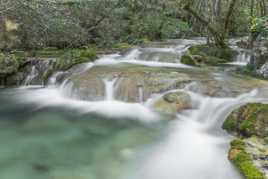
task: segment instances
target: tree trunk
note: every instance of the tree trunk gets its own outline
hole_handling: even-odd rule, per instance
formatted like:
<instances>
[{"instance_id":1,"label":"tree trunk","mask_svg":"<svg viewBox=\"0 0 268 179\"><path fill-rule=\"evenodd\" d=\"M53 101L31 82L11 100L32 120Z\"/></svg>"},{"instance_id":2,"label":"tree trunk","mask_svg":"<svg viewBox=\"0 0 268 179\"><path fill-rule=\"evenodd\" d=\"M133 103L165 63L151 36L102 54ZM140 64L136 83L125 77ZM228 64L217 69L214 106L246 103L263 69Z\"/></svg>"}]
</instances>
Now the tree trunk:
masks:
<instances>
[{"instance_id":1,"label":"tree trunk","mask_svg":"<svg viewBox=\"0 0 268 179\"><path fill-rule=\"evenodd\" d=\"M0 16L0 49L5 50L7 48L7 44L8 38L6 26L5 22L5 18L2 16Z\"/></svg>"},{"instance_id":2,"label":"tree trunk","mask_svg":"<svg viewBox=\"0 0 268 179\"><path fill-rule=\"evenodd\" d=\"M215 41L215 45L222 48L226 48L227 46L225 42L225 36L217 29L212 26L202 15L198 14L195 10L190 7L190 4L186 4L188 5L184 6L184 9L197 19L202 25L203 23L203 26L207 27L208 30L213 37L214 41Z\"/></svg>"}]
</instances>

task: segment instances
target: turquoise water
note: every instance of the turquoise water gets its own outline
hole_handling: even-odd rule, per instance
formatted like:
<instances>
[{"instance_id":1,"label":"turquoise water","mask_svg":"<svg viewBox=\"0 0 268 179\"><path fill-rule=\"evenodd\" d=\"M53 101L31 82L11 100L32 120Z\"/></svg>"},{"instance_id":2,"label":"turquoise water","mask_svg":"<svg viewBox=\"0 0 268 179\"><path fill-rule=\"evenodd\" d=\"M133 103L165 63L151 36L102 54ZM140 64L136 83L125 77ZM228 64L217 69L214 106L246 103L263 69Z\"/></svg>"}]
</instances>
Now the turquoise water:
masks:
<instances>
[{"instance_id":1,"label":"turquoise water","mask_svg":"<svg viewBox=\"0 0 268 179\"><path fill-rule=\"evenodd\" d=\"M148 124L134 119L118 118L110 118L88 113L84 114L78 113L68 108L60 106L46 107L41 108L32 103L27 103L17 99L17 95L23 96L24 90L11 90L0 90L0 100L1 102L0 111L0 179L114 179L125 178L127 172L131 172L133 164L139 160L146 148L153 144L160 135L162 130L161 126L158 122Z\"/></svg>"}]
</instances>

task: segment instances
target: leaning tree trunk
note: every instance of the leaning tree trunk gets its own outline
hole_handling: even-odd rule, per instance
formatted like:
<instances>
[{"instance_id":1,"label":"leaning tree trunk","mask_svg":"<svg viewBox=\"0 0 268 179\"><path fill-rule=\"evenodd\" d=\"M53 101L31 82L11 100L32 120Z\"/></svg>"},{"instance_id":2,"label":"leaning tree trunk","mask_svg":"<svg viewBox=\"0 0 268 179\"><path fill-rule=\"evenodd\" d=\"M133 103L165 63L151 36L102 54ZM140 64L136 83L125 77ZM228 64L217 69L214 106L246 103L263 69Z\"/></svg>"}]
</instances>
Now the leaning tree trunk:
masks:
<instances>
[{"instance_id":1,"label":"leaning tree trunk","mask_svg":"<svg viewBox=\"0 0 268 179\"><path fill-rule=\"evenodd\" d=\"M212 36L215 42L215 45L222 48L226 48L227 46L226 42L225 41L225 37L221 32L221 31L212 26L206 19L192 8L191 9L190 4L186 4L188 5L184 6L184 9L197 19L203 26L207 27L207 28L209 32Z\"/></svg>"},{"instance_id":2,"label":"leaning tree trunk","mask_svg":"<svg viewBox=\"0 0 268 179\"><path fill-rule=\"evenodd\" d=\"M211 35L212 35L216 46L222 48L226 48L227 46L226 42L224 41L226 40L229 29L229 27L231 19L235 6L238 1L239 0L231 0L226 16L223 23L222 23L220 17L219 19L220 14L217 14L218 18L214 18L216 22L211 24L208 20L199 13L192 8L191 7L191 1L187 1L189 2L184 6L184 9L199 21L203 26L207 27L208 30ZM215 5L216 5L218 10L220 11L220 5L221 1L217 1Z\"/></svg>"}]
</instances>

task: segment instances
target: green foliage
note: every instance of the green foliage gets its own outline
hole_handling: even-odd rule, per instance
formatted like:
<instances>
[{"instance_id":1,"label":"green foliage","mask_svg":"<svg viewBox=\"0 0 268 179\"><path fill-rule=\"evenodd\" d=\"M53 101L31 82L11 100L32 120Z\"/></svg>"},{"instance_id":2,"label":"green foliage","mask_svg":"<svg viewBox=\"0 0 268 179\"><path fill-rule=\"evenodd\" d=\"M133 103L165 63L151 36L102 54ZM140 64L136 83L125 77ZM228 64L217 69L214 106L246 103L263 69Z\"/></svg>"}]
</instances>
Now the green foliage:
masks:
<instances>
[{"instance_id":1,"label":"green foliage","mask_svg":"<svg viewBox=\"0 0 268 179\"><path fill-rule=\"evenodd\" d=\"M251 157L246 151L245 147L246 147L244 142L243 141L239 139L236 139L231 142L231 148L229 152L229 158L239 169L246 179L265 179L265 177L263 173L257 169L253 162Z\"/></svg>"},{"instance_id":2,"label":"green foliage","mask_svg":"<svg viewBox=\"0 0 268 179\"><path fill-rule=\"evenodd\" d=\"M256 34L268 35L268 16L263 16L265 17L251 17L251 22L250 29L251 33Z\"/></svg>"},{"instance_id":3,"label":"green foliage","mask_svg":"<svg viewBox=\"0 0 268 179\"><path fill-rule=\"evenodd\" d=\"M19 66L19 62L18 62L16 57L15 55L0 53L0 77L3 77L10 74L14 73L18 70Z\"/></svg>"}]
</instances>

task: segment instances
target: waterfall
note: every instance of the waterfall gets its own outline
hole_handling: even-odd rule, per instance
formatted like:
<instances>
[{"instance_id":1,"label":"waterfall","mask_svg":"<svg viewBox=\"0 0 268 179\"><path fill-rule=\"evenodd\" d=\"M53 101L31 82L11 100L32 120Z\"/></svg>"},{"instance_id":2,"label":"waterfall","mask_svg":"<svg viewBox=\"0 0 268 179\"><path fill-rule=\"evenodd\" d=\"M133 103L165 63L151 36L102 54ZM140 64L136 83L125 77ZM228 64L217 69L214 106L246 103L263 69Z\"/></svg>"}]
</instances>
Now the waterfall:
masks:
<instances>
[{"instance_id":1,"label":"waterfall","mask_svg":"<svg viewBox=\"0 0 268 179\"><path fill-rule=\"evenodd\" d=\"M245 51L240 51L237 57L235 62L237 63L235 64L246 65L250 62L251 56L251 54L249 52Z\"/></svg>"},{"instance_id":2,"label":"waterfall","mask_svg":"<svg viewBox=\"0 0 268 179\"><path fill-rule=\"evenodd\" d=\"M141 159L142 166L138 166L140 171L136 178L136 174L134 178L159 179L167 178L170 179L186 178L184 179L203 179L212 178L221 179L226 178L239 179L241 178L239 174L228 160L226 154L228 154L230 138L221 128L221 126L226 116L234 109L249 102L255 102L259 100L257 97L257 91L255 90L249 93L241 95L235 98L216 98L200 95L186 90L182 90L190 95L196 107L196 109L187 110L177 115L177 121L173 121L170 125L170 129L166 139L162 141L146 154L148 157Z\"/></svg>"},{"instance_id":3,"label":"waterfall","mask_svg":"<svg viewBox=\"0 0 268 179\"><path fill-rule=\"evenodd\" d=\"M65 72L60 71L55 73L49 78L48 83L48 85L52 86L50 85L54 86L52 85L56 85L57 82L59 77L65 73Z\"/></svg>"},{"instance_id":4,"label":"waterfall","mask_svg":"<svg viewBox=\"0 0 268 179\"><path fill-rule=\"evenodd\" d=\"M27 76L24 82L24 86L30 85L33 79L38 76L38 71L37 71L35 66L33 65L31 68L31 70L29 74Z\"/></svg>"},{"instance_id":5,"label":"waterfall","mask_svg":"<svg viewBox=\"0 0 268 179\"><path fill-rule=\"evenodd\" d=\"M111 80L107 79L105 79L103 80L105 87L105 98L107 101L111 101L114 100L114 92L115 84L118 79L116 78L115 78Z\"/></svg>"}]
</instances>

